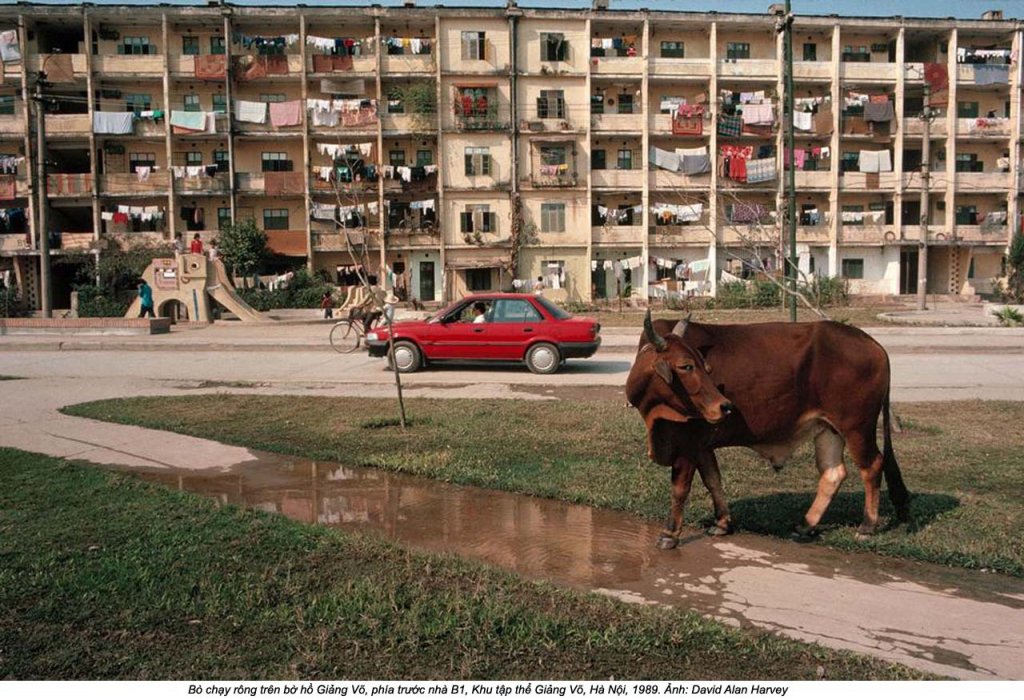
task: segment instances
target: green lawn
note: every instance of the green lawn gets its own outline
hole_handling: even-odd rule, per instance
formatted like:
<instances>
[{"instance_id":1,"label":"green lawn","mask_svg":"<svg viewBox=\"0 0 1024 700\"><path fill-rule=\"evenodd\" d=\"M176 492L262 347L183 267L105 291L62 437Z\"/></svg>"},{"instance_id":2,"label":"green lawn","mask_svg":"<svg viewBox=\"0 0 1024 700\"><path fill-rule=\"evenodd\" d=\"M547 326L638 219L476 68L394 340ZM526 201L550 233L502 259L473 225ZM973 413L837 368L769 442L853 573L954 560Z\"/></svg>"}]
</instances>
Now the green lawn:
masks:
<instances>
[{"instance_id":1,"label":"green lawn","mask_svg":"<svg viewBox=\"0 0 1024 700\"><path fill-rule=\"evenodd\" d=\"M111 400L67 408L68 413L180 432L259 449L405 472L447 481L525 493L627 511L662 522L669 505L669 470L652 465L647 459L644 428L636 412L621 402L422 400L408 401L413 426L404 433L394 425L395 401L339 398L206 395L190 397ZM910 525L893 528L861 543L854 538L864 502L856 468L826 515L821 543L839 548L1024 575L1024 479L1024 404L1007 402L911 403L896 407L909 430L895 436L895 450L909 488L915 494ZM786 538L812 501L817 479L810 448L806 446L780 474L745 449L725 450L720 454L726 490L737 526L746 530ZM710 500L698 481L686 517L691 524L710 517ZM887 496L883 498L883 516L892 516Z\"/></svg>"},{"instance_id":2,"label":"green lawn","mask_svg":"<svg viewBox=\"0 0 1024 700\"><path fill-rule=\"evenodd\" d=\"M814 679L820 666L828 678L871 679L920 678L920 673L886 663L767 635L744 633L688 613L630 605L534 583L456 558L415 554L375 539L218 504L206 498L173 491L127 476L4 448L0 453L0 671L0 679L467 678L659 678Z\"/></svg>"}]
</instances>

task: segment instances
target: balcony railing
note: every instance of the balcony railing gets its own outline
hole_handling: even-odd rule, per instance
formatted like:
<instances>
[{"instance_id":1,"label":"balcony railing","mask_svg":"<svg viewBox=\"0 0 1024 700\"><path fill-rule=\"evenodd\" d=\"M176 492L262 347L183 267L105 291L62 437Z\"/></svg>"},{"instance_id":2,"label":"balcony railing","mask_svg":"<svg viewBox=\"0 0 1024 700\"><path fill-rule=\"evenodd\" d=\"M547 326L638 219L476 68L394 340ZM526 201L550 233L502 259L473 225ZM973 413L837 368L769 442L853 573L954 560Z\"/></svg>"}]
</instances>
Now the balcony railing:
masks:
<instances>
[{"instance_id":1,"label":"balcony railing","mask_svg":"<svg viewBox=\"0 0 1024 700\"><path fill-rule=\"evenodd\" d=\"M669 189L706 188L710 181L710 173L696 174L691 175L660 169L655 169L649 173L649 186L653 189Z\"/></svg>"},{"instance_id":2,"label":"balcony railing","mask_svg":"<svg viewBox=\"0 0 1024 700\"><path fill-rule=\"evenodd\" d=\"M898 64L885 62L851 62L845 61L840 64L840 78L844 80L855 80L875 82L894 82L897 76Z\"/></svg>"},{"instance_id":3,"label":"balcony railing","mask_svg":"<svg viewBox=\"0 0 1024 700\"><path fill-rule=\"evenodd\" d=\"M577 173L572 170L554 174L543 174L538 171L531 174L531 182L533 187L551 188L560 187L572 187L577 185L578 181Z\"/></svg>"},{"instance_id":4,"label":"balcony railing","mask_svg":"<svg viewBox=\"0 0 1024 700\"><path fill-rule=\"evenodd\" d=\"M110 77L125 77L129 78L141 76L152 77L158 77L164 75L165 57L161 54L155 55L101 55L93 57L93 68L99 74Z\"/></svg>"},{"instance_id":5,"label":"balcony railing","mask_svg":"<svg viewBox=\"0 0 1024 700\"><path fill-rule=\"evenodd\" d=\"M706 215L702 220L685 225L658 225L649 227L650 234L649 241L651 246L671 246L693 244L702 244L707 245L713 238L710 228L709 220Z\"/></svg>"},{"instance_id":6,"label":"balcony railing","mask_svg":"<svg viewBox=\"0 0 1024 700\"><path fill-rule=\"evenodd\" d=\"M826 244L830 242L830 230L828 225L824 223L814 226L797 226L796 231L797 242L808 244Z\"/></svg>"},{"instance_id":7,"label":"balcony railing","mask_svg":"<svg viewBox=\"0 0 1024 700\"><path fill-rule=\"evenodd\" d=\"M930 190L945 190L948 183L948 179L945 170L932 170L929 174L929 178ZM922 178L920 172L903 172L902 177L904 190L920 190L922 187Z\"/></svg>"},{"instance_id":8,"label":"balcony railing","mask_svg":"<svg viewBox=\"0 0 1024 700\"><path fill-rule=\"evenodd\" d=\"M642 131L644 116L638 112L630 114L591 114L591 125L593 130L598 131L625 131L638 133Z\"/></svg>"},{"instance_id":9,"label":"balcony railing","mask_svg":"<svg viewBox=\"0 0 1024 700\"><path fill-rule=\"evenodd\" d=\"M710 58L704 58L684 59L655 57L651 62L650 74L656 76L693 77L709 77L712 72L712 63Z\"/></svg>"},{"instance_id":10,"label":"balcony railing","mask_svg":"<svg viewBox=\"0 0 1024 700\"><path fill-rule=\"evenodd\" d=\"M381 57L381 68L383 73L398 73L431 74L435 73L436 68L433 54L407 55L390 55L385 53Z\"/></svg>"},{"instance_id":11,"label":"balcony railing","mask_svg":"<svg viewBox=\"0 0 1024 700\"><path fill-rule=\"evenodd\" d=\"M174 178L174 189L176 193L187 194L227 194L230 190L230 183L229 174L225 172L220 172L211 177L205 174L197 176Z\"/></svg>"},{"instance_id":12,"label":"balcony railing","mask_svg":"<svg viewBox=\"0 0 1024 700\"><path fill-rule=\"evenodd\" d=\"M105 195L130 195L147 193L154 194L161 194L166 193L169 187L170 179L168 170L151 172L145 179L141 179L136 173L119 173L100 175L100 194Z\"/></svg>"},{"instance_id":13,"label":"balcony railing","mask_svg":"<svg viewBox=\"0 0 1024 700\"><path fill-rule=\"evenodd\" d=\"M718 64L719 76L724 77L749 78L767 78L776 79L780 73L778 61L771 59L719 59Z\"/></svg>"},{"instance_id":14,"label":"balcony railing","mask_svg":"<svg viewBox=\"0 0 1024 700\"><path fill-rule=\"evenodd\" d=\"M988 190L1000 192L1005 192L1011 187L1011 175L1007 172L958 172L954 175L956 188L962 192L969 191Z\"/></svg>"},{"instance_id":15,"label":"balcony railing","mask_svg":"<svg viewBox=\"0 0 1024 700\"><path fill-rule=\"evenodd\" d=\"M895 189L897 177L896 173L892 172L874 173L848 172L840 175L840 184L839 186L841 191L853 191L884 190L891 191ZM877 185L874 181L874 177L877 177Z\"/></svg>"},{"instance_id":16,"label":"balcony railing","mask_svg":"<svg viewBox=\"0 0 1024 700\"><path fill-rule=\"evenodd\" d=\"M5 135L9 135L14 134L23 135L25 131L24 116L24 112L22 106L15 106L14 114L6 115L0 115L0 134Z\"/></svg>"},{"instance_id":17,"label":"balcony railing","mask_svg":"<svg viewBox=\"0 0 1024 700\"><path fill-rule=\"evenodd\" d=\"M643 240L643 226L639 225L610 225L606 226L592 226L591 231L591 238L594 243L619 244L640 244Z\"/></svg>"},{"instance_id":18,"label":"balcony railing","mask_svg":"<svg viewBox=\"0 0 1024 700\"><path fill-rule=\"evenodd\" d=\"M986 137L1009 137L1011 129L1011 121L1005 118L978 117L980 118L960 118L956 119L957 136Z\"/></svg>"},{"instance_id":19,"label":"balcony railing","mask_svg":"<svg viewBox=\"0 0 1024 700\"><path fill-rule=\"evenodd\" d=\"M980 225L956 225L955 232L957 239L966 243L1007 245L1010 240L1010 228L1005 224L982 224Z\"/></svg>"},{"instance_id":20,"label":"balcony railing","mask_svg":"<svg viewBox=\"0 0 1024 700\"><path fill-rule=\"evenodd\" d=\"M591 171L591 184L595 187L604 187L627 188L639 191L642 187L643 183L643 171L637 167L632 169L604 169Z\"/></svg>"},{"instance_id":21,"label":"balcony railing","mask_svg":"<svg viewBox=\"0 0 1024 700\"><path fill-rule=\"evenodd\" d=\"M51 173L47 175L47 194L51 197L91 197L93 186L92 174L87 173L73 173L69 174Z\"/></svg>"},{"instance_id":22,"label":"balcony railing","mask_svg":"<svg viewBox=\"0 0 1024 700\"><path fill-rule=\"evenodd\" d=\"M43 70L48 74L48 79L52 82L58 83L71 79L85 79L87 72L86 68L87 60L86 54L37 54L27 56L26 67L29 73L33 73Z\"/></svg>"},{"instance_id":23,"label":"balcony railing","mask_svg":"<svg viewBox=\"0 0 1024 700\"><path fill-rule=\"evenodd\" d=\"M591 67L591 72L595 74L616 75L642 75L644 66L644 61L640 56L624 57L615 56L609 57L591 57L590 61Z\"/></svg>"},{"instance_id":24,"label":"balcony railing","mask_svg":"<svg viewBox=\"0 0 1024 700\"><path fill-rule=\"evenodd\" d=\"M24 232L20 233L0 233L0 251L5 252L11 252L27 250L31 249L31 244L29 238L29 234Z\"/></svg>"},{"instance_id":25,"label":"balcony railing","mask_svg":"<svg viewBox=\"0 0 1024 700\"><path fill-rule=\"evenodd\" d=\"M491 107L480 109L465 109L460 105L456 104L453 111L455 129L466 131L505 130L510 129L510 122L507 110Z\"/></svg>"},{"instance_id":26,"label":"balcony railing","mask_svg":"<svg viewBox=\"0 0 1024 700\"><path fill-rule=\"evenodd\" d=\"M47 137L60 136L88 136L92 130L92 123L89 114L50 114L45 117L45 127Z\"/></svg>"}]
</instances>

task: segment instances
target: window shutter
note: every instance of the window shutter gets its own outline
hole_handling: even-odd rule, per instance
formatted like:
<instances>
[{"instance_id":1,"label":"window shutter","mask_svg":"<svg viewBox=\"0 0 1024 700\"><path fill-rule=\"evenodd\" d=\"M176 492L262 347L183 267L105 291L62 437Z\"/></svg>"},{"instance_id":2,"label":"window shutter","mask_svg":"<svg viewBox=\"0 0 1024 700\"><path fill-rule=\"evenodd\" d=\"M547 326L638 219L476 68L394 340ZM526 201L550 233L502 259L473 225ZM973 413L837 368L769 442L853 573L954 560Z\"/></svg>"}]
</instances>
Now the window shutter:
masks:
<instances>
[{"instance_id":1,"label":"window shutter","mask_svg":"<svg viewBox=\"0 0 1024 700\"><path fill-rule=\"evenodd\" d=\"M482 175L491 175L491 159L489 154L483 154L480 156L481 160L481 167L480 171Z\"/></svg>"},{"instance_id":2,"label":"window shutter","mask_svg":"<svg viewBox=\"0 0 1024 700\"><path fill-rule=\"evenodd\" d=\"M461 233L469 233L473 232L473 216L472 212L460 212Z\"/></svg>"},{"instance_id":3,"label":"window shutter","mask_svg":"<svg viewBox=\"0 0 1024 700\"><path fill-rule=\"evenodd\" d=\"M474 161L475 156L473 155L467 150L464 156L464 161L465 175L470 176L475 175L476 173Z\"/></svg>"}]
</instances>

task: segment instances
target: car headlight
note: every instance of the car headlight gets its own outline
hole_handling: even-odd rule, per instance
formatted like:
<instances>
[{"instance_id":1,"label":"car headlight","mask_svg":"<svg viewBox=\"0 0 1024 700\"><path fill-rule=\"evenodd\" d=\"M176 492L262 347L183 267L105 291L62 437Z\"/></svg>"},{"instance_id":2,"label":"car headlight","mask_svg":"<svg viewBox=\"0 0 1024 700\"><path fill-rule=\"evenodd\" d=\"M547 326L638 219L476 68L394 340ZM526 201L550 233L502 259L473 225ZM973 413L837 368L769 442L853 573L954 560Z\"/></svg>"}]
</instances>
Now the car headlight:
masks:
<instances>
[{"instance_id":1,"label":"car headlight","mask_svg":"<svg viewBox=\"0 0 1024 700\"><path fill-rule=\"evenodd\" d=\"M378 341L379 339L378 334L374 332L372 332L367 334L366 339L369 341Z\"/></svg>"}]
</instances>

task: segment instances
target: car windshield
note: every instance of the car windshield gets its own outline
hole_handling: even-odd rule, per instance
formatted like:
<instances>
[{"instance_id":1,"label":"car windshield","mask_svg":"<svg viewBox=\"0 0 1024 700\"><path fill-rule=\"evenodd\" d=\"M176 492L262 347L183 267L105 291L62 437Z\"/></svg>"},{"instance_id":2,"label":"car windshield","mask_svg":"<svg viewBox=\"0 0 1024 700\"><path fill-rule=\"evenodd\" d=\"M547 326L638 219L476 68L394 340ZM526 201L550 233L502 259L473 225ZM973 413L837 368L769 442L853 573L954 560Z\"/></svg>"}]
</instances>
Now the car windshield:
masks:
<instances>
[{"instance_id":1,"label":"car windshield","mask_svg":"<svg viewBox=\"0 0 1024 700\"><path fill-rule=\"evenodd\" d=\"M536 295L535 298L538 303L542 306L556 319L563 320L572 318L572 314L569 313L556 305L542 295Z\"/></svg>"}]
</instances>

